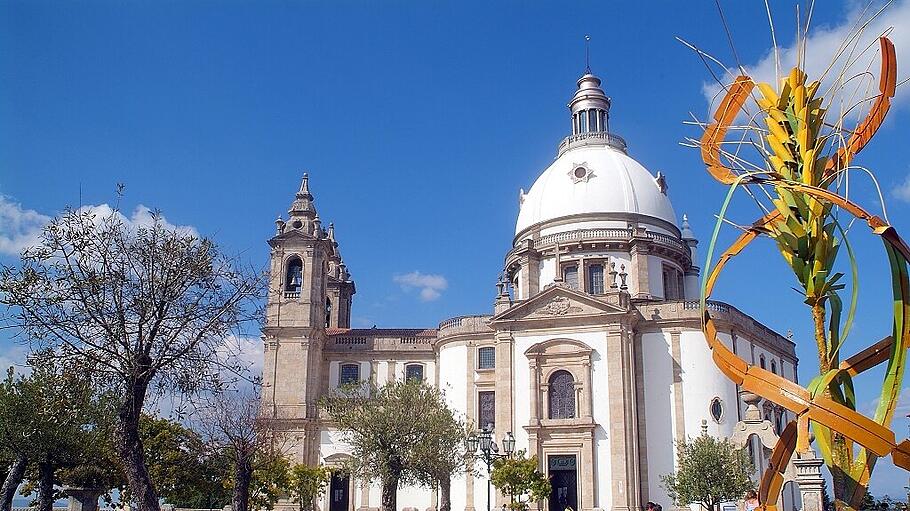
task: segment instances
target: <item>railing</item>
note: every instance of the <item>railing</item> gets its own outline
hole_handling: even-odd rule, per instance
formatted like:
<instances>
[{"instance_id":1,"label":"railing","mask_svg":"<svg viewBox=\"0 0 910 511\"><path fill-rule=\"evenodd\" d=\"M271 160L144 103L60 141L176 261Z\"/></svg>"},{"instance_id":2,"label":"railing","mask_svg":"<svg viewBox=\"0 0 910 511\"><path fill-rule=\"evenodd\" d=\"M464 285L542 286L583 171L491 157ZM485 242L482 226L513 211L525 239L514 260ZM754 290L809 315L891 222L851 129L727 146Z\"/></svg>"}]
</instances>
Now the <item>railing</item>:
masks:
<instances>
[{"instance_id":1,"label":"railing","mask_svg":"<svg viewBox=\"0 0 910 511\"><path fill-rule=\"evenodd\" d=\"M687 252L688 248L682 241L674 237L664 234L649 231L646 235L656 243L672 247L682 251Z\"/></svg>"},{"instance_id":2,"label":"railing","mask_svg":"<svg viewBox=\"0 0 910 511\"><path fill-rule=\"evenodd\" d=\"M367 337L338 337L334 338L334 344L339 345L365 345L367 342Z\"/></svg>"},{"instance_id":3,"label":"railing","mask_svg":"<svg viewBox=\"0 0 910 511\"><path fill-rule=\"evenodd\" d=\"M284 296L285 298L292 299L296 299L300 297L300 291L285 291Z\"/></svg>"},{"instance_id":4,"label":"railing","mask_svg":"<svg viewBox=\"0 0 910 511\"><path fill-rule=\"evenodd\" d=\"M467 315L465 316L460 316L448 319L440 323L438 329L438 337L463 333L467 333L488 331L492 331L489 326L488 322L492 315Z\"/></svg>"},{"instance_id":5,"label":"railing","mask_svg":"<svg viewBox=\"0 0 910 511\"><path fill-rule=\"evenodd\" d=\"M632 229L614 228L601 228L597 229L582 229L573 231L556 233L542 236L532 241L534 247L543 247L557 243L588 240L602 240L627 241L631 240L634 234ZM648 230L644 235L654 243L673 248L687 255L689 254L689 247L681 240L673 236ZM515 241L513 250L521 246L525 239Z\"/></svg>"},{"instance_id":6,"label":"railing","mask_svg":"<svg viewBox=\"0 0 910 511\"><path fill-rule=\"evenodd\" d=\"M558 156L570 148L575 147L589 145L607 145L626 153L627 149L627 143L622 137L606 132L588 132L571 135L562 140L558 148Z\"/></svg>"}]
</instances>

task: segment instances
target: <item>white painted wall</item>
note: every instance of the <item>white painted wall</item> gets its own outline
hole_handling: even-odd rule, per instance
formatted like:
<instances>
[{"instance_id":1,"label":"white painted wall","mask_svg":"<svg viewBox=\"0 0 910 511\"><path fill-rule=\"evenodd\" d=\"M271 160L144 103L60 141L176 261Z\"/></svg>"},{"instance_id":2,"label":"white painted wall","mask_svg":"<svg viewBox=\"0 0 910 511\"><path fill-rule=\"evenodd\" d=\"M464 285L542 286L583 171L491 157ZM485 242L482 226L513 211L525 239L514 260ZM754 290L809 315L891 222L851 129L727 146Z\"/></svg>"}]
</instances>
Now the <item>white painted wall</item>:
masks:
<instances>
[{"instance_id":1,"label":"white painted wall","mask_svg":"<svg viewBox=\"0 0 910 511\"><path fill-rule=\"evenodd\" d=\"M676 419L674 406L673 371L673 361L669 333L658 332L641 334L642 368L644 379L644 395L646 443L648 460L648 500L661 503L670 503L667 493L660 485L660 476L671 473L674 469L674 444Z\"/></svg>"},{"instance_id":2,"label":"white painted wall","mask_svg":"<svg viewBox=\"0 0 910 511\"><path fill-rule=\"evenodd\" d=\"M576 333L554 333L530 335L514 334L513 355L514 364L513 377L513 388L515 393L514 422L513 434L516 438L516 449L528 449L528 436L523 427L530 422L530 373L529 362L524 352L535 344L557 338L566 338L581 342L592 348L592 382L593 402L592 414L594 422L600 424L595 431L595 507L604 507L611 499L609 441L606 431L602 425L609 424L608 376L606 363L601 352L606 343L606 331ZM579 492L583 482L579 477ZM496 435L505 434L504 430Z\"/></svg>"}]
</instances>

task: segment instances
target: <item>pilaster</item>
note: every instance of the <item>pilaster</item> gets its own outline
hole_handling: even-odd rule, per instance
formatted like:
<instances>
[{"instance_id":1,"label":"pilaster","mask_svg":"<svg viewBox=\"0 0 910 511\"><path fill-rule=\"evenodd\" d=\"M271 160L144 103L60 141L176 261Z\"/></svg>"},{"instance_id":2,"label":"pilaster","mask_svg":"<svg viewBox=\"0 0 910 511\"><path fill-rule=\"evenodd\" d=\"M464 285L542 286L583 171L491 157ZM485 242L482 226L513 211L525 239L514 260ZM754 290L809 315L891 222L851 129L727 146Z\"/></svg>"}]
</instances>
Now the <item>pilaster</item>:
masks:
<instances>
[{"instance_id":1,"label":"pilaster","mask_svg":"<svg viewBox=\"0 0 910 511\"><path fill-rule=\"evenodd\" d=\"M650 288L648 259L650 240L647 238L645 229L636 225L633 230L633 235L630 252L631 258L631 274L635 280L635 293L632 298L641 299L651 299Z\"/></svg>"},{"instance_id":2,"label":"pilaster","mask_svg":"<svg viewBox=\"0 0 910 511\"><path fill-rule=\"evenodd\" d=\"M606 345L606 356L609 385L608 395L609 411L609 423L608 428L610 445L612 502L610 506L614 511L625 511L633 508L634 478L631 467L633 452L630 448L631 412L631 405L628 392L629 388L627 383L630 372L628 361L629 352L626 332L621 328L607 332Z\"/></svg>"}]
</instances>

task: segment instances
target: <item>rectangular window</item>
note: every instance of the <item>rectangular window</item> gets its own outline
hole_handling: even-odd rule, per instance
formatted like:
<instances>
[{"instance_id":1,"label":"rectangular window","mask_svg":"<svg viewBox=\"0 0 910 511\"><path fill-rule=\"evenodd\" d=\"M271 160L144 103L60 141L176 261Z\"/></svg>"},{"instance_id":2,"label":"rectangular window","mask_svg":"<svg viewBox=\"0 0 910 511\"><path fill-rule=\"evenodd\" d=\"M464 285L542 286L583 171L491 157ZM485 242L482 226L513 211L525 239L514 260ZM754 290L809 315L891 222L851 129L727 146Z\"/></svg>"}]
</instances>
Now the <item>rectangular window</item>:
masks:
<instances>
[{"instance_id":1,"label":"rectangular window","mask_svg":"<svg viewBox=\"0 0 910 511\"><path fill-rule=\"evenodd\" d=\"M579 288L578 283L579 283L578 274L578 265L573 265L571 266L565 266L563 269L563 280L567 287L577 290Z\"/></svg>"},{"instance_id":2,"label":"rectangular window","mask_svg":"<svg viewBox=\"0 0 910 511\"><path fill-rule=\"evenodd\" d=\"M340 369L339 380L339 386L360 381L360 368L359 364L343 364Z\"/></svg>"},{"instance_id":3,"label":"rectangular window","mask_svg":"<svg viewBox=\"0 0 910 511\"><path fill-rule=\"evenodd\" d=\"M407 366L406 367L406 376L405 374L406 381L415 380L419 381L423 381L424 377L423 366L418 364L412 364Z\"/></svg>"},{"instance_id":4,"label":"rectangular window","mask_svg":"<svg viewBox=\"0 0 910 511\"><path fill-rule=\"evenodd\" d=\"M588 292L592 294L604 294L604 268L602 264L593 264L587 267L588 273Z\"/></svg>"},{"instance_id":5,"label":"rectangular window","mask_svg":"<svg viewBox=\"0 0 910 511\"><path fill-rule=\"evenodd\" d=\"M679 272L673 268L664 265L662 274L663 278L663 282L664 300L676 300L681 298L679 291L679 283L680 279L678 278Z\"/></svg>"},{"instance_id":6,"label":"rectangular window","mask_svg":"<svg viewBox=\"0 0 910 511\"><path fill-rule=\"evenodd\" d=\"M482 428L489 426L495 426L495 392L491 391L482 391L478 393L478 426Z\"/></svg>"},{"instance_id":7,"label":"rectangular window","mask_svg":"<svg viewBox=\"0 0 910 511\"><path fill-rule=\"evenodd\" d=\"M478 349L478 369L495 369L495 347L482 347Z\"/></svg>"}]
</instances>

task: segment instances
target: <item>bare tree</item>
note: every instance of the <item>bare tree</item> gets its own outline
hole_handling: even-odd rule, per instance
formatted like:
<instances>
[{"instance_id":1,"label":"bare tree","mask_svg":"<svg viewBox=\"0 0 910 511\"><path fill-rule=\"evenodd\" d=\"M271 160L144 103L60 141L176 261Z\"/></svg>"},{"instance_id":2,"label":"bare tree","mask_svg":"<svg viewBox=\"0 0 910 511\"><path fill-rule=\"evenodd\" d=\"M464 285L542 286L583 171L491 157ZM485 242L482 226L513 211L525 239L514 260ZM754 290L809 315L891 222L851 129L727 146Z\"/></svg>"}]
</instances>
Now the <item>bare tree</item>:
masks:
<instances>
[{"instance_id":1,"label":"bare tree","mask_svg":"<svg viewBox=\"0 0 910 511\"><path fill-rule=\"evenodd\" d=\"M226 457L231 465L231 475L233 511L249 511L254 477L257 473L266 472L277 462L283 469L281 474L269 474L264 482L274 488L265 490L268 495L260 496L259 507L270 507L278 497L277 493L286 490L278 480L287 479L289 466L282 456L284 436L276 429L274 419L260 417L259 388L221 392L214 395L207 405L200 410L197 427L213 450Z\"/></svg>"},{"instance_id":2,"label":"bare tree","mask_svg":"<svg viewBox=\"0 0 910 511\"><path fill-rule=\"evenodd\" d=\"M239 268L210 240L167 224L159 214L153 214L149 225L133 225L115 210L107 214L74 209L53 220L44 230L39 244L22 252L20 265L0 267L0 302L8 306L10 314L1 314L2 328L14 328L40 347L52 347L65 363L82 368L111 390L117 399L116 450L123 463L134 504L141 510L159 510L158 498L145 463L139 431L139 418L150 394L168 392L191 393L218 385L223 366L234 359L224 352L227 339L244 321L252 318L262 283L261 275Z\"/></svg>"}]
</instances>

